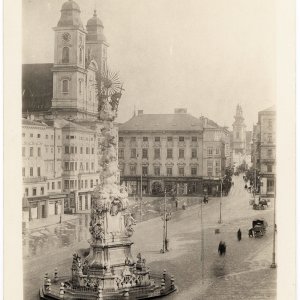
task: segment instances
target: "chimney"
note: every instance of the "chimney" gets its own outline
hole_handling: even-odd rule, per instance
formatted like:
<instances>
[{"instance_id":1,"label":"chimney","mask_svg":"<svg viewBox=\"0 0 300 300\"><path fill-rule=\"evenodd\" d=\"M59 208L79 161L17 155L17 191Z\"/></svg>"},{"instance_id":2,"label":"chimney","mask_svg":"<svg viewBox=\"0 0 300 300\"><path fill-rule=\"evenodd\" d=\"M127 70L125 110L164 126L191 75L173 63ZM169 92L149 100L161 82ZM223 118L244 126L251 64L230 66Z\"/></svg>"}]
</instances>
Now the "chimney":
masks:
<instances>
[{"instance_id":1,"label":"chimney","mask_svg":"<svg viewBox=\"0 0 300 300\"><path fill-rule=\"evenodd\" d=\"M174 113L177 114L187 114L187 108L175 108Z\"/></svg>"},{"instance_id":2,"label":"chimney","mask_svg":"<svg viewBox=\"0 0 300 300\"><path fill-rule=\"evenodd\" d=\"M138 115L143 115L143 110L138 110Z\"/></svg>"}]
</instances>

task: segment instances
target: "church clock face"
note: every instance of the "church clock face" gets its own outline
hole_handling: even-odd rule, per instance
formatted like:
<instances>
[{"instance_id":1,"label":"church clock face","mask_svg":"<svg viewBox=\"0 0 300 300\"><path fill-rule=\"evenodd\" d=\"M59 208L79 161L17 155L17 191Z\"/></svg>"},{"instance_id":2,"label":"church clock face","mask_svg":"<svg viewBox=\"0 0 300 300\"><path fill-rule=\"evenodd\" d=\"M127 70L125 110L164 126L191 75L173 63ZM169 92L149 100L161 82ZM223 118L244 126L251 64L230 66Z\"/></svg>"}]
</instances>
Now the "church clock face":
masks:
<instances>
[{"instance_id":1,"label":"church clock face","mask_svg":"<svg viewBox=\"0 0 300 300\"><path fill-rule=\"evenodd\" d=\"M68 33L66 32L62 34L62 38L64 42L69 42L71 39L71 35Z\"/></svg>"}]
</instances>

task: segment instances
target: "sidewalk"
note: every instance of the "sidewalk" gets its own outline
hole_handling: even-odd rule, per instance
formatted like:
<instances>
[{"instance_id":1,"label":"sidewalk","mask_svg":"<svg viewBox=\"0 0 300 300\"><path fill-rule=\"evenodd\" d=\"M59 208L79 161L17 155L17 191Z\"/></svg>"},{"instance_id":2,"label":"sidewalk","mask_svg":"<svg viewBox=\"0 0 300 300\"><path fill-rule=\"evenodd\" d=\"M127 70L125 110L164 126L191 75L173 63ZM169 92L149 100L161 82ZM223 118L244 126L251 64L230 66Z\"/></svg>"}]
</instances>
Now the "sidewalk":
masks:
<instances>
[{"instance_id":1,"label":"sidewalk","mask_svg":"<svg viewBox=\"0 0 300 300\"><path fill-rule=\"evenodd\" d=\"M38 229L45 227L56 225L62 223L66 221L73 220L79 218L81 214L74 214L72 215L64 214L63 213L62 218L60 223L60 215L49 216L48 218L37 219L35 220L30 221L29 224L28 229L25 231L30 231Z\"/></svg>"}]
</instances>

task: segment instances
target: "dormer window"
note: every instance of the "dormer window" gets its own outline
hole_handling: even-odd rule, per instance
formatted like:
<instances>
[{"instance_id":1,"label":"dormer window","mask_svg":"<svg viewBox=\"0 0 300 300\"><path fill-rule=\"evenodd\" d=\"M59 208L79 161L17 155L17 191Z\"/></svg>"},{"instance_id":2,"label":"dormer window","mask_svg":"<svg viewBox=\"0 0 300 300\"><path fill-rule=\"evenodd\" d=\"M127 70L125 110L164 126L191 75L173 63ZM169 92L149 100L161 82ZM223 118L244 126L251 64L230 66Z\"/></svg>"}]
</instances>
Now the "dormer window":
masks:
<instances>
[{"instance_id":1,"label":"dormer window","mask_svg":"<svg viewBox=\"0 0 300 300\"><path fill-rule=\"evenodd\" d=\"M69 63L69 47L64 47L62 53L62 63Z\"/></svg>"},{"instance_id":2,"label":"dormer window","mask_svg":"<svg viewBox=\"0 0 300 300\"><path fill-rule=\"evenodd\" d=\"M62 93L69 93L69 80L67 79L63 79L62 82Z\"/></svg>"}]
</instances>

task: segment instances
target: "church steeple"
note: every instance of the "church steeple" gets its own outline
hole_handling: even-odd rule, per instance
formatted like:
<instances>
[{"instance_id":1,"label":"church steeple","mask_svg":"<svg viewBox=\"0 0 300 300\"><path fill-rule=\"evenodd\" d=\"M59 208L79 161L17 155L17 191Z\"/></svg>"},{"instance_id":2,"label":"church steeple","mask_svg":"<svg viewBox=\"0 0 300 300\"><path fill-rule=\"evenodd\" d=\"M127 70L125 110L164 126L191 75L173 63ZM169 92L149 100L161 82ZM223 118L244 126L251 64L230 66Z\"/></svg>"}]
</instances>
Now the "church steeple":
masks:
<instances>
[{"instance_id":1,"label":"church steeple","mask_svg":"<svg viewBox=\"0 0 300 300\"><path fill-rule=\"evenodd\" d=\"M102 22L98 16L96 10L94 10L93 17L88 20L86 28L87 28L87 35L86 39L87 51L87 60L95 59L98 65L99 71L101 72L107 68L107 49L109 45L107 41L103 31L104 27Z\"/></svg>"},{"instance_id":2,"label":"church steeple","mask_svg":"<svg viewBox=\"0 0 300 300\"><path fill-rule=\"evenodd\" d=\"M237 153L245 153L246 147L246 126L244 123L243 111L241 105L238 104L236 108L236 113L234 117L235 120L233 124L233 150Z\"/></svg>"},{"instance_id":3,"label":"church steeple","mask_svg":"<svg viewBox=\"0 0 300 300\"><path fill-rule=\"evenodd\" d=\"M60 20L54 29L55 33L54 62L53 70L53 88L52 111L66 117L70 116L78 118L86 118L97 114L94 94L94 90L91 88L87 92L87 86L91 87L94 78L94 74L89 74L88 65L86 65L86 32L82 24L80 16L80 9L77 3L72 0L69 0L62 5Z\"/></svg>"}]
</instances>

